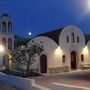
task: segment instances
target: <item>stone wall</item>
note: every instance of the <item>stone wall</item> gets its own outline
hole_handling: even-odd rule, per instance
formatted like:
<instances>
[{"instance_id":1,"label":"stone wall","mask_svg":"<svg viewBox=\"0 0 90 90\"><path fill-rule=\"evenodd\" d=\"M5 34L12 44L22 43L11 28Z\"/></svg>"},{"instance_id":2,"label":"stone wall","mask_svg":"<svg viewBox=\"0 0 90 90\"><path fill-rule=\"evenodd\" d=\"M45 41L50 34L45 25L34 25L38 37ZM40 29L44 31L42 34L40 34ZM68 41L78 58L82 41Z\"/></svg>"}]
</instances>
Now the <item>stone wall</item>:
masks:
<instances>
[{"instance_id":1,"label":"stone wall","mask_svg":"<svg viewBox=\"0 0 90 90\"><path fill-rule=\"evenodd\" d=\"M53 68L49 68L49 73L57 73L64 72L68 72L69 71L69 67L67 66L63 67L59 67Z\"/></svg>"}]
</instances>

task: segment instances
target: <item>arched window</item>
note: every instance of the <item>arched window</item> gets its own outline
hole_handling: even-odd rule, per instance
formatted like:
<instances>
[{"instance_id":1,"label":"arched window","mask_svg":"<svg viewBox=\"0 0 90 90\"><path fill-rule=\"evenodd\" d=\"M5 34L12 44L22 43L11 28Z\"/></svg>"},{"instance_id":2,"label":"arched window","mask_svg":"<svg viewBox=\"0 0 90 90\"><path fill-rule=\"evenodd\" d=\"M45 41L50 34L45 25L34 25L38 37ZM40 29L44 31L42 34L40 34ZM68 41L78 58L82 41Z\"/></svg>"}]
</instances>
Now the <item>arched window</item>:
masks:
<instances>
[{"instance_id":1,"label":"arched window","mask_svg":"<svg viewBox=\"0 0 90 90\"><path fill-rule=\"evenodd\" d=\"M6 64L6 55L4 55L3 58L3 66L7 65Z\"/></svg>"},{"instance_id":2,"label":"arched window","mask_svg":"<svg viewBox=\"0 0 90 90\"><path fill-rule=\"evenodd\" d=\"M4 47L5 49L6 47L6 38L2 38L2 44Z\"/></svg>"},{"instance_id":3,"label":"arched window","mask_svg":"<svg viewBox=\"0 0 90 90\"><path fill-rule=\"evenodd\" d=\"M81 61L84 61L84 55L82 53L81 57Z\"/></svg>"},{"instance_id":4,"label":"arched window","mask_svg":"<svg viewBox=\"0 0 90 90\"><path fill-rule=\"evenodd\" d=\"M7 32L7 29L6 22L2 22L2 32Z\"/></svg>"},{"instance_id":5,"label":"arched window","mask_svg":"<svg viewBox=\"0 0 90 90\"><path fill-rule=\"evenodd\" d=\"M8 22L8 32L11 33L12 31L12 23L10 22Z\"/></svg>"},{"instance_id":6,"label":"arched window","mask_svg":"<svg viewBox=\"0 0 90 90\"><path fill-rule=\"evenodd\" d=\"M69 36L67 36L67 44L69 41Z\"/></svg>"},{"instance_id":7,"label":"arched window","mask_svg":"<svg viewBox=\"0 0 90 90\"><path fill-rule=\"evenodd\" d=\"M77 35L77 42L79 42L79 37Z\"/></svg>"},{"instance_id":8,"label":"arched window","mask_svg":"<svg viewBox=\"0 0 90 90\"><path fill-rule=\"evenodd\" d=\"M65 63L66 57L64 54L62 57L62 63Z\"/></svg>"},{"instance_id":9,"label":"arched window","mask_svg":"<svg viewBox=\"0 0 90 90\"><path fill-rule=\"evenodd\" d=\"M75 42L75 36L73 31L71 35L72 38L72 42Z\"/></svg>"},{"instance_id":10,"label":"arched window","mask_svg":"<svg viewBox=\"0 0 90 90\"><path fill-rule=\"evenodd\" d=\"M12 50L12 39L10 38L8 38L8 49Z\"/></svg>"}]
</instances>

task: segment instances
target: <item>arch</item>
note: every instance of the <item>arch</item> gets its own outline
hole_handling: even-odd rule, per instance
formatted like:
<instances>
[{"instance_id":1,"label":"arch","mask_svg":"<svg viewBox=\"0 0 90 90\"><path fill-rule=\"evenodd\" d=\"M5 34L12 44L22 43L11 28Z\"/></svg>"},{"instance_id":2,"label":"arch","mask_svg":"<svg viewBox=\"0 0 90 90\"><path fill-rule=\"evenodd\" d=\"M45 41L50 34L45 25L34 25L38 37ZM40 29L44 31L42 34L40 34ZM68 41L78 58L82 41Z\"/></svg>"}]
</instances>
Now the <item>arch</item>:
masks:
<instances>
[{"instance_id":1,"label":"arch","mask_svg":"<svg viewBox=\"0 0 90 90\"><path fill-rule=\"evenodd\" d=\"M71 53L71 69L76 69L77 68L76 63L76 53L77 52L73 51Z\"/></svg>"},{"instance_id":2,"label":"arch","mask_svg":"<svg viewBox=\"0 0 90 90\"><path fill-rule=\"evenodd\" d=\"M8 54L4 54L3 57L3 66L9 65L8 64L9 57Z\"/></svg>"},{"instance_id":3,"label":"arch","mask_svg":"<svg viewBox=\"0 0 90 90\"><path fill-rule=\"evenodd\" d=\"M40 56L40 72L43 73L47 73L47 56L43 54Z\"/></svg>"},{"instance_id":4,"label":"arch","mask_svg":"<svg viewBox=\"0 0 90 90\"><path fill-rule=\"evenodd\" d=\"M6 47L6 38L2 38L2 44L4 47L5 49Z\"/></svg>"},{"instance_id":5,"label":"arch","mask_svg":"<svg viewBox=\"0 0 90 90\"><path fill-rule=\"evenodd\" d=\"M3 66L6 66L6 55L3 55Z\"/></svg>"},{"instance_id":6,"label":"arch","mask_svg":"<svg viewBox=\"0 0 90 90\"><path fill-rule=\"evenodd\" d=\"M11 33L12 31L12 22L8 22L8 32Z\"/></svg>"},{"instance_id":7,"label":"arch","mask_svg":"<svg viewBox=\"0 0 90 90\"><path fill-rule=\"evenodd\" d=\"M4 54L3 57L3 66L4 66L8 67L9 63L9 58L8 54Z\"/></svg>"},{"instance_id":8,"label":"arch","mask_svg":"<svg viewBox=\"0 0 90 90\"><path fill-rule=\"evenodd\" d=\"M70 47L70 45L74 45L74 42L77 42L77 36L79 36L79 40L80 38L79 43L75 43L75 46L76 44L79 48L80 49L84 47L85 45L85 37L81 30L77 27L72 25L68 25L70 26L66 26L61 32L59 38L59 46L63 49ZM69 36L69 43L66 42L66 38L68 34ZM73 43L72 41L73 37L72 36L72 32L74 32L74 39L75 39Z\"/></svg>"},{"instance_id":9,"label":"arch","mask_svg":"<svg viewBox=\"0 0 90 90\"><path fill-rule=\"evenodd\" d=\"M7 32L7 24L4 20L2 23L2 32L5 32L3 33Z\"/></svg>"},{"instance_id":10,"label":"arch","mask_svg":"<svg viewBox=\"0 0 90 90\"><path fill-rule=\"evenodd\" d=\"M8 38L8 49L12 50L12 38Z\"/></svg>"}]
</instances>

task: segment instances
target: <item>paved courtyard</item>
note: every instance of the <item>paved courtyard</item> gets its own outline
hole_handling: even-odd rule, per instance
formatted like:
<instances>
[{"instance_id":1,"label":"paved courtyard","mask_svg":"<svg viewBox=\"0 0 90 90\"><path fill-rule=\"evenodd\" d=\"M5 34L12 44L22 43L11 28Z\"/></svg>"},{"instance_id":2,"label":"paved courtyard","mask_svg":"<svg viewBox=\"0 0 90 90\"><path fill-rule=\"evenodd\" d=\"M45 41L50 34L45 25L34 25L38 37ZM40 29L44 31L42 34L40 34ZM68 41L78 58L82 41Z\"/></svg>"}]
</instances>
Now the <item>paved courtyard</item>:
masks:
<instances>
[{"instance_id":1,"label":"paved courtyard","mask_svg":"<svg viewBox=\"0 0 90 90\"><path fill-rule=\"evenodd\" d=\"M3 83L0 83L0 90L18 90L14 87L10 86Z\"/></svg>"},{"instance_id":2,"label":"paved courtyard","mask_svg":"<svg viewBox=\"0 0 90 90\"><path fill-rule=\"evenodd\" d=\"M77 86L86 87L90 88L90 70L86 70L82 71L74 71L67 73L52 75L43 76L37 77L33 77L34 80L35 78L36 84L44 86L50 88L52 87L52 84L50 83L54 83L54 82L62 84L71 85Z\"/></svg>"}]
</instances>

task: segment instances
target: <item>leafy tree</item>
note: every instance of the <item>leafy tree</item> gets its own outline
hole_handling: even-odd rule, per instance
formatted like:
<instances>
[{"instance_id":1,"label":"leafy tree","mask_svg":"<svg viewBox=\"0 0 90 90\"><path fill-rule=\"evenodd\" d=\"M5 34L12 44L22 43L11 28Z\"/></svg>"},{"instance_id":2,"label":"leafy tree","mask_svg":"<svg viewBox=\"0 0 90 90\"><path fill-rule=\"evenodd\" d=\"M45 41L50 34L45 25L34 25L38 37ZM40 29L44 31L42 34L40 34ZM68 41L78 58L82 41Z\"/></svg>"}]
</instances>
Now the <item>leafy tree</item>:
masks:
<instances>
[{"instance_id":1,"label":"leafy tree","mask_svg":"<svg viewBox=\"0 0 90 90\"><path fill-rule=\"evenodd\" d=\"M14 50L12 54L13 54L13 62L17 62L21 65L25 64L25 59L26 59L25 55L26 49L25 51L26 47L22 45L23 46L20 46Z\"/></svg>"},{"instance_id":2,"label":"leafy tree","mask_svg":"<svg viewBox=\"0 0 90 90\"><path fill-rule=\"evenodd\" d=\"M35 57L39 55L40 55L40 53L44 50L42 44L42 42L38 43L36 43L32 40L27 46L19 46L18 49L17 47L13 53L13 61L16 62L17 62L22 65L26 65L26 69L25 76L29 76L31 73L29 69L31 64L32 65L35 61ZM27 57L28 55L28 59Z\"/></svg>"}]
</instances>

